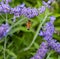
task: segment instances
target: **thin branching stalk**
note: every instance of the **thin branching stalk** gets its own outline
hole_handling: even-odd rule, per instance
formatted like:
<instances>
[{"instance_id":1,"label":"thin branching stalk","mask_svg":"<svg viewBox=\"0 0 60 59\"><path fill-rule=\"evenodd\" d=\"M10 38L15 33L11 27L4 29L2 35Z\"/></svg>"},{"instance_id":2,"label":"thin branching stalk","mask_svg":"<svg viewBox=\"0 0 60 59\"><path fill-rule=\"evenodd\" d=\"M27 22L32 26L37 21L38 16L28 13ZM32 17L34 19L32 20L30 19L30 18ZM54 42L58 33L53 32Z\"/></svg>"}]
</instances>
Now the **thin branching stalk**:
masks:
<instances>
[{"instance_id":1,"label":"thin branching stalk","mask_svg":"<svg viewBox=\"0 0 60 59\"><path fill-rule=\"evenodd\" d=\"M21 19L14 24L10 27L9 32L11 31L13 27L17 26L19 24L24 20L27 18L22 18L24 19ZM9 34L10 33L6 34L9 35Z\"/></svg>"},{"instance_id":2,"label":"thin branching stalk","mask_svg":"<svg viewBox=\"0 0 60 59\"><path fill-rule=\"evenodd\" d=\"M5 36L4 45L4 59L6 59L6 48L7 40Z\"/></svg>"},{"instance_id":3,"label":"thin branching stalk","mask_svg":"<svg viewBox=\"0 0 60 59\"><path fill-rule=\"evenodd\" d=\"M0 12L0 15L5 21L4 15L3 17Z\"/></svg>"},{"instance_id":4,"label":"thin branching stalk","mask_svg":"<svg viewBox=\"0 0 60 59\"><path fill-rule=\"evenodd\" d=\"M5 52L6 48L7 42L7 37L6 35L4 42L4 59L6 59L6 50ZM8 20L7 16L7 12L6 15L6 24L7 22L7 18Z\"/></svg>"}]
</instances>

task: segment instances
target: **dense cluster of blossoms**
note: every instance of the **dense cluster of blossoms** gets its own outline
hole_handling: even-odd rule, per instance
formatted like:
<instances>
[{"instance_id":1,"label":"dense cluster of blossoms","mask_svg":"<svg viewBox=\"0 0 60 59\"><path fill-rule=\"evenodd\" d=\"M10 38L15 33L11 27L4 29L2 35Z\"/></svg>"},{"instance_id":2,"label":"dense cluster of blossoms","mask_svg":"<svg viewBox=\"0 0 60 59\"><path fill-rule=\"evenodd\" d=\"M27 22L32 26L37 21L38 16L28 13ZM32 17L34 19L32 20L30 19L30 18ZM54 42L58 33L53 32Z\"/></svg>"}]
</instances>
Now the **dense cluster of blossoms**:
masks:
<instances>
[{"instance_id":1,"label":"dense cluster of blossoms","mask_svg":"<svg viewBox=\"0 0 60 59\"><path fill-rule=\"evenodd\" d=\"M45 6L43 6L37 9L36 8L30 8L30 7L27 8L27 7L26 8L24 3L13 8L9 5L9 2L11 2L11 0L3 0L0 2L0 13L2 14L2 13L5 13L6 14L6 13L13 14L14 16L13 16L13 22L15 22L16 19L16 17L20 17L21 15L24 15L25 17L27 17L27 18L32 18L39 15L40 13L43 13L45 11ZM3 24L0 26L0 29L1 31L0 31L0 38L1 38L6 35L8 32L5 31L10 30L8 28L10 28L8 25L5 24L4 25ZM3 27L4 27L4 28ZM6 28L5 27L6 27ZM7 27L8 27L8 28ZM6 34L5 33L6 33Z\"/></svg>"},{"instance_id":2,"label":"dense cluster of blossoms","mask_svg":"<svg viewBox=\"0 0 60 59\"><path fill-rule=\"evenodd\" d=\"M30 58L33 59L43 59L48 51L48 43L46 42L42 42L42 45L41 43L40 47L34 57Z\"/></svg>"},{"instance_id":3,"label":"dense cluster of blossoms","mask_svg":"<svg viewBox=\"0 0 60 59\"><path fill-rule=\"evenodd\" d=\"M5 23L7 24L2 24L0 27L0 39L5 36L6 36L9 31L10 26L8 25L10 24Z\"/></svg>"},{"instance_id":4,"label":"dense cluster of blossoms","mask_svg":"<svg viewBox=\"0 0 60 59\"><path fill-rule=\"evenodd\" d=\"M45 44L47 44L47 50L49 50L49 48L51 48L57 52L60 53L60 43L59 42L57 42L57 40L53 39L53 34L55 30L54 25L53 24L56 18L53 16L50 17L50 21L48 22L42 27L42 30L41 29L39 34L40 36L43 36L44 40L46 40ZM44 50L46 51L46 50L44 46L42 46L43 48L41 48L41 45L40 48L38 49L39 53L36 53L36 55L31 58L31 59L43 59L46 53L49 52L47 51L47 52L44 52ZM41 54L43 57L41 58ZM41 49L41 51L39 51ZM42 54L42 52L44 53ZM39 53L41 53L39 54ZM37 56L37 55L39 55Z\"/></svg>"},{"instance_id":5,"label":"dense cluster of blossoms","mask_svg":"<svg viewBox=\"0 0 60 59\"><path fill-rule=\"evenodd\" d=\"M46 42L43 44L49 44L47 46L47 50L49 50L49 48L50 48L56 51L56 52L60 53L60 43L58 42L56 41L58 40L53 39L53 35L55 31L54 24L53 24L56 19L54 16L51 16L50 19L50 21L45 24L40 31L39 35L43 37ZM30 59L44 59L45 56L48 51L46 51L45 46L40 46L40 47L35 55L36 56L34 56ZM50 6L51 8L50 3L54 1L53 0L49 0L48 2L43 1L43 5L46 7L50 8ZM42 54L42 58L41 56ZM42 45L42 44L41 43L41 45ZM44 48L41 48L42 47ZM45 51L45 52L44 53L44 51Z\"/></svg>"},{"instance_id":6,"label":"dense cluster of blossoms","mask_svg":"<svg viewBox=\"0 0 60 59\"><path fill-rule=\"evenodd\" d=\"M43 1L43 5L49 8L51 8L50 4L56 0L48 0L48 2Z\"/></svg>"},{"instance_id":7,"label":"dense cluster of blossoms","mask_svg":"<svg viewBox=\"0 0 60 59\"><path fill-rule=\"evenodd\" d=\"M53 34L55 30L54 25L53 24L55 19L57 19L53 16L51 16L50 19L50 21L45 24L46 25L42 27L42 31L41 29L39 34L41 37L42 35L45 41L46 39L46 43L44 44L48 44L47 47L47 49L51 48L52 49L59 53L60 53L60 43L58 42L56 41L58 40L53 39ZM38 51L35 56L30 59L42 59L43 59L45 55L46 53L48 53L43 51L45 50L46 51L45 46L40 46L39 50L38 48L39 53ZM41 54L43 57L41 58ZM41 48L42 47L44 48ZM42 51L40 51L40 50L41 50Z\"/></svg>"},{"instance_id":8,"label":"dense cluster of blossoms","mask_svg":"<svg viewBox=\"0 0 60 59\"><path fill-rule=\"evenodd\" d=\"M56 17L52 16L50 17L50 21L45 24L46 25L42 27L42 31L41 29L39 34L41 37L42 35L45 41L46 39L46 42L42 42L42 45L41 43L40 47L35 55L36 56L34 56L30 59L43 59L48 51L48 50L50 47L56 51L56 52L60 53L60 43L58 42L54 39L53 38L53 34L55 29L53 24L55 20L55 18ZM2 2L0 2L0 13L5 13L14 14L14 17L13 18L15 22L16 17L20 17L22 15L26 16L24 17L32 18L39 15L39 14L43 13L46 9L46 7L50 8L51 7L50 4L55 0L48 0L48 2L43 1L43 6L42 6L39 8L38 9L34 8L29 8L31 7L26 8L25 5L26 4L19 5L13 8L9 5L9 2L11 2L11 0L5 0L7 1L2 0ZM0 27L0 39L5 36L6 36L9 31L10 26L8 25L10 24L2 24Z\"/></svg>"},{"instance_id":9,"label":"dense cluster of blossoms","mask_svg":"<svg viewBox=\"0 0 60 59\"><path fill-rule=\"evenodd\" d=\"M59 52L60 54L60 43L58 42L56 41L58 40L53 39L53 34L55 30L53 23L54 23L55 17L53 16L50 17L50 22L47 22L45 26L42 28L45 30L41 30L39 35L44 37L44 41L45 39L47 41L49 46L57 52Z\"/></svg>"},{"instance_id":10,"label":"dense cluster of blossoms","mask_svg":"<svg viewBox=\"0 0 60 59\"><path fill-rule=\"evenodd\" d=\"M43 31L41 32L44 38L49 44L49 46L57 52L60 53L60 43L58 42L56 41L58 40L53 39L53 34L55 29L53 23L55 19L55 17L51 16L50 18L50 22L45 23L47 24L44 29L46 29L46 31ZM46 32L45 33L45 34L42 33Z\"/></svg>"},{"instance_id":11,"label":"dense cluster of blossoms","mask_svg":"<svg viewBox=\"0 0 60 59\"><path fill-rule=\"evenodd\" d=\"M41 12L42 14L45 10L46 9L45 6L43 6L37 9L36 8L32 8L28 7L29 8L25 7L25 4L24 3L13 8L7 3L11 2L11 0L6 0L4 3L4 0L1 2L0 3L0 12L7 13L14 14L14 17L21 17L19 16L23 15L29 18L32 18L40 14Z\"/></svg>"}]
</instances>

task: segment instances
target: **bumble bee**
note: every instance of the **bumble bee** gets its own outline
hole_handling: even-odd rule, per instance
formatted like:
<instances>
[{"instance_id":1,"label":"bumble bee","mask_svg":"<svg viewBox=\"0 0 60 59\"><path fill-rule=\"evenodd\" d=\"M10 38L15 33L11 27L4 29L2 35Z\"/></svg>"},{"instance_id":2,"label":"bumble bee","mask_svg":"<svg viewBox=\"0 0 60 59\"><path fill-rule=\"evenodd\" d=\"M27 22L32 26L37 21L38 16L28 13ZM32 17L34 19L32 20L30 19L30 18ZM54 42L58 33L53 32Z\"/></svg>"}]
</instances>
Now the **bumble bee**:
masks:
<instances>
[{"instance_id":1,"label":"bumble bee","mask_svg":"<svg viewBox=\"0 0 60 59\"><path fill-rule=\"evenodd\" d=\"M26 24L27 30L29 30L31 26L31 21L29 19L28 22Z\"/></svg>"}]
</instances>

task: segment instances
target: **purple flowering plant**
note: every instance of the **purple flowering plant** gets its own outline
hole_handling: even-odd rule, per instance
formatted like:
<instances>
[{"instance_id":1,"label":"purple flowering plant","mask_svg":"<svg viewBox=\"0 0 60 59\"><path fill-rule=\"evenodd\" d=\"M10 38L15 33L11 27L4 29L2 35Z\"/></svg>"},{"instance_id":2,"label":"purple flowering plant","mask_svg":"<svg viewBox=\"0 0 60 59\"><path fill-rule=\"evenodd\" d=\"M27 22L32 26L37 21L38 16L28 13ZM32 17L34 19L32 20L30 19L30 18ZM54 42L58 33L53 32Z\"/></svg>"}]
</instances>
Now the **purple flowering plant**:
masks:
<instances>
[{"instance_id":1,"label":"purple flowering plant","mask_svg":"<svg viewBox=\"0 0 60 59\"><path fill-rule=\"evenodd\" d=\"M22 4L20 3L19 5L18 2L20 1L21 2L20 0L15 1L16 0L12 1L14 0L2 0L0 3L0 53L1 51L0 55L1 53L0 59L56 59L54 58L59 59L60 57L60 28L59 28L60 24L60 21L56 19L60 19L59 18L60 13L59 15L56 11L56 15L55 12L56 10L53 8L57 7L58 3L54 0L49 0L45 1L43 0L39 1L39 0L38 1L36 0L34 5L34 1L33 0L31 5L30 2L32 1L23 1L22 0ZM14 5L14 7L12 6L10 5ZM16 2L17 4L15 7ZM27 29L28 27L29 29L29 30ZM59 25L58 27L57 25L58 25ZM56 6L53 6L54 5Z\"/></svg>"}]
</instances>

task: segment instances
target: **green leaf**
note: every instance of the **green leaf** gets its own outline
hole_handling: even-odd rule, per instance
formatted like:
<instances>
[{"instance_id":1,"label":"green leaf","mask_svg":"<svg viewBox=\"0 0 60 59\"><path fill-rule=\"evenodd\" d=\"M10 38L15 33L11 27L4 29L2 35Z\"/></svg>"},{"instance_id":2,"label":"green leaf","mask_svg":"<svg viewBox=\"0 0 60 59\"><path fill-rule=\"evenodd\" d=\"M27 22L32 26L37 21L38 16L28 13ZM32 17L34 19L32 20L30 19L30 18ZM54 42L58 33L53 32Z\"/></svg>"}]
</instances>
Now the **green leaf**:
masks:
<instances>
[{"instance_id":1,"label":"green leaf","mask_svg":"<svg viewBox=\"0 0 60 59\"><path fill-rule=\"evenodd\" d=\"M60 59L60 55L58 55L58 59Z\"/></svg>"},{"instance_id":2,"label":"green leaf","mask_svg":"<svg viewBox=\"0 0 60 59\"><path fill-rule=\"evenodd\" d=\"M39 47L40 46L36 43L34 43L35 48L38 49Z\"/></svg>"},{"instance_id":3,"label":"green leaf","mask_svg":"<svg viewBox=\"0 0 60 59\"><path fill-rule=\"evenodd\" d=\"M8 49L6 49L6 52L10 55L16 58L17 58L16 54L10 50Z\"/></svg>"}]
</instances>

